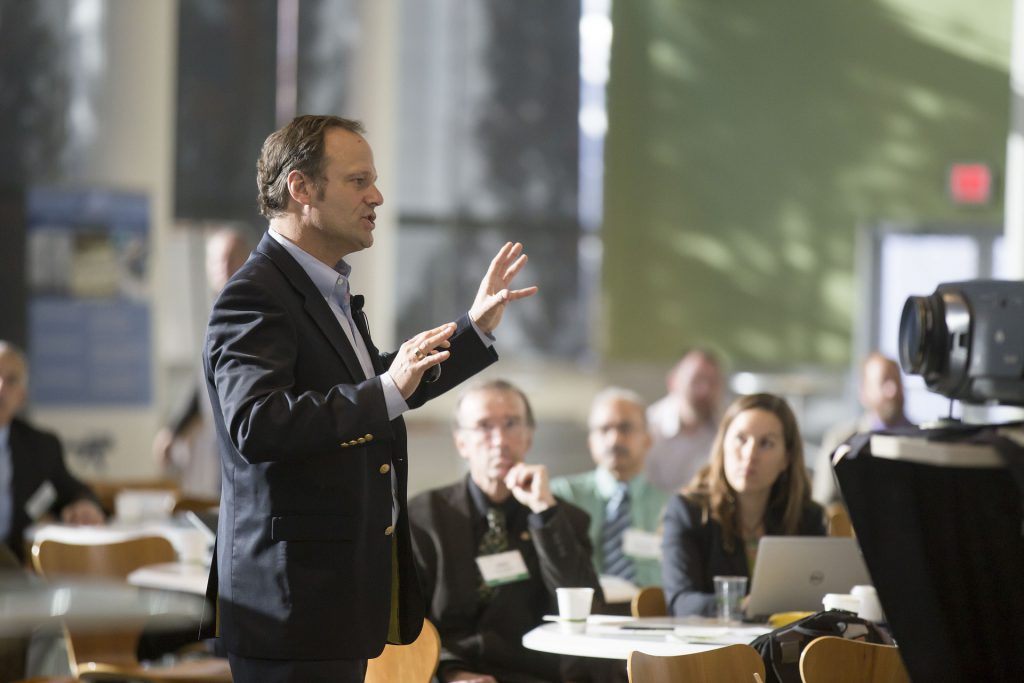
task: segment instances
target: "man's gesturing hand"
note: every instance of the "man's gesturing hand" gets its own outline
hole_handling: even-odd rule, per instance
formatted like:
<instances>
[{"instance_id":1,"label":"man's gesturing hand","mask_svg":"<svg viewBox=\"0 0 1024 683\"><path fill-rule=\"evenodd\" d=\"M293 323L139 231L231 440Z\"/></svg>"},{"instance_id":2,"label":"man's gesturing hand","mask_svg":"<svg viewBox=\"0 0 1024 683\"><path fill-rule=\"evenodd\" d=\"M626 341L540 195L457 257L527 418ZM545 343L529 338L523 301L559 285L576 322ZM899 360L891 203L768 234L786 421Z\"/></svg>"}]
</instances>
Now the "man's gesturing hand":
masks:
<instances>
[{"instance_id":1,"label":"man's gesturing hand","mask_svg":"<svg viewBox=\"0 0 1024 683\"><path fill-rule=\"evenodd\" d=\"M416 390L426 370L441 363L450 356L450 352L446 350L450 345L449 339L458 326L454 323L447 323L435 328L418 334L401 345L388 371L404 399L408 399Z\"/></svg>"},{"instance_id":2,"label":"man's gesturing hand","mask_svg":"<svg viewBox=\"0 0 1024 683\"><path fill-rule=\"evenodd\" d=\"M531 296L539 290L536 286L519 289L509 289L509 285L528 260L521 243L507 242L492 260L479 288L475 299L469 312L470 317L477 326L487 334L491 334L500 322L507 302Z\"/></svg>"}]
</instances>

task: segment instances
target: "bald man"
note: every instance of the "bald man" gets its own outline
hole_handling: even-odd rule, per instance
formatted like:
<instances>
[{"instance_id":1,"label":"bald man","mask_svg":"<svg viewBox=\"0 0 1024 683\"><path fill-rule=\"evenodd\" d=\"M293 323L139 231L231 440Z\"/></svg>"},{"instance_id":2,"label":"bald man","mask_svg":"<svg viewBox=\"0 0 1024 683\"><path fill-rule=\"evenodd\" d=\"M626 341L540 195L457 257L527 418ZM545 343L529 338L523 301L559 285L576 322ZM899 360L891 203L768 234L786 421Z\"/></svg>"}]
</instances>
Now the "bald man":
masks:
<instances>
[{"instance_id":1,"label":"bald man","mask_svg":"<svg viewBox=\"0 0 1024 683\"><path fill-rule=\"evenodd\" d=\"M28 391L28 368L24 354L12 344L0 339L0 537L22 563L25 558L24 532L28 526L48 513L68 524L102 524L104 516L94 495L88 487L69 473L65 466L61 444L55 435L37 429L15 416L25 404Z\"/></svg>"},{"instance_id":2,"label":"bald man","mask_svg":"<svg viewBox=\"0 0 1024 683\"><path fill-rule=\"evenodd\" d=\"M861 367L859 400L864 412L858 420L842 423L832 428L825 434L814 469L812 498L825 507L840 500L839 492L831 465L831 456L835 449L855 433L869 432L913 426L904 413L904 395L900 367L896 361L876 351L868 355Z\"/></svg>"}]
</instances>

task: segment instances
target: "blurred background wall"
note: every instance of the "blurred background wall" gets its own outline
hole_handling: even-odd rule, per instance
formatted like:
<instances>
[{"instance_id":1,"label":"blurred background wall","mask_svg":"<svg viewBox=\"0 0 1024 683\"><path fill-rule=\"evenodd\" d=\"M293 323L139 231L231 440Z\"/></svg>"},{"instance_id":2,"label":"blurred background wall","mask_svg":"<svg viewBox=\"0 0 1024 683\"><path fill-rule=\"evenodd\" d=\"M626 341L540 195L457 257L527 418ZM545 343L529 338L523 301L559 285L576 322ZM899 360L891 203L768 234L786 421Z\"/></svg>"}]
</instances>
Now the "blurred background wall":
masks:
<instances>
[{"instance_id":1,"label":"blurred background wall","mask_svg":"<svg viewBox=\"0 0 1024 683\"><path fill-rule=\"evenodd\" d=\"M699 343L721 351L731 371L756 370L793 394L812 442L829 421L856 412L848 377L873 340L864 330L877 325L872 273L878 250L858 247L866 231L893 224L981 234L1002 222L1001 194L972 207L950 202L946 186L950 163L979 160L1002 172L1009 107L1010 1L942 2L875 0L710 3L705 0L529 0L468 3L454 0L47 0L0 0L0 305L0 335L33 348L26 254L25 194L36 188L116 190L147 198L150 230L142 300L149 308L151 393L133 404L89 405L33 400L33 417L69 442L72 466L92 477L142 476L155 472L148 441L194 378L208 306L202 266L203 231L229 223L257 238L265 226L254 209L254 164L263 137L294 113L329 112L366 120L386 199L378 244L357 260L355 287L367 295L376 338L393 342L464 311L492 252L505 239L523 240L532 258L521 279L542 286L542 294L517 309L500 331L501 362L491 373L519 382L534 399L541 422L533 455L559 473L587 468L583 421L592 395L608 381L626 385L655 401L663 392L663 374L685 348ZM415 490L446 481L460 470L446 429L451 396L410 415Z\"/></svg>"}]
</instances>

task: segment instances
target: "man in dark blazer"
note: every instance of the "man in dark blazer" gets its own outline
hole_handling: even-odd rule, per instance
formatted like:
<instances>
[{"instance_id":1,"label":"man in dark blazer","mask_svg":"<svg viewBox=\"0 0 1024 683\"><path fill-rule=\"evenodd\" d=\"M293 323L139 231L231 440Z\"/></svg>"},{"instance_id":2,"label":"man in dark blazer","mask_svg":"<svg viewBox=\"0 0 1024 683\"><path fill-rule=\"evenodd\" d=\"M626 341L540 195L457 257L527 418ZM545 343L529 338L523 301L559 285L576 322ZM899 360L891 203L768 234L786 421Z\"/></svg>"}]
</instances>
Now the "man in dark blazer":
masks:
<instances>
[{"instance_id":1,"label":"man in dark blazer","mask_svg":"<svg viewBox=\"0 0 1024 683\"><path fill-rule=\"evenodd\" d=\"M508 382L497 380L471 387L458 400L453 428L456 448L469 465L469 475L453 484L418 495L409 502L415 556L431 621L437 626L443 643L438 672L439 681L526 683L563 680L563 658L524 648L520 639L528 631L541 624L543 615L557 613L555 587L594 587L596 607L604 603L592 560L588 534L589 518L584 511L551 495L546 467L523 462L532 442L535 419L525 394ZM510 553L507 575L491 574L487 558L498 552ZM495 509L506 541L492 548L488 537L493 534Z\"/></svg>"},{"instance_id":2,"label":"man in dark blazer","mask_svg":"<svg viewBox=\"0 0 1024 683\"><path fill-rule=\"evenodd\" d=\"M55 435L37 429L15 416L27 399L28 369L24 355L12 344L0 340L0 536L20 561L25 561L24 533L27 527L45 515L50 514L67 524L103 524L104 516L96 498L88 486L74 477L65 466L61 444Z\"/></svg>"},{"instance_id":3,"label":"man in dark blazer","mask_svg":"<svg viewBox=\"0 0 1024 683\"><path fill-rule=\"evenodd\" d=\"M386 642L411 643L422 627L423 607L412 558L405 501L408 473L406 431L401 414L444 392L496 360L491 337L508 302L533 294L537 288L509 289L511 281L527 261L520 244L506 244L493 259L467 316L415 335L392 354L380 354L370 338L360 296L349 295L347 255L372 246L377 208L382 202L371 150L357 122L329 116L301 116L266 138L258 164L259 207L271 225L254 253L224 288L212 311L204 357L220 450L223 480L216 559L210 580L217 580L219 625L235 681L362 681L367 659L379 655Z\"/></svg>"}]
</instances>

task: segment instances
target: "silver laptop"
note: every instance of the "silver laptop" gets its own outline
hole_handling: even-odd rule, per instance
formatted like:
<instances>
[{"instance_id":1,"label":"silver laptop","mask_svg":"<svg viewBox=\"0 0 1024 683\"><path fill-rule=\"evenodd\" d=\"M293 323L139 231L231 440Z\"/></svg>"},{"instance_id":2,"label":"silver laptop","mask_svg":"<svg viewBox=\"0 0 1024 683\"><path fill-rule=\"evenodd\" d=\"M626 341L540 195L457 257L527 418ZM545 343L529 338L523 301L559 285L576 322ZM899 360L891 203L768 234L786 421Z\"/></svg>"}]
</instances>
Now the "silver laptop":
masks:
<instances>
[{"instance_id":1,"label":"silver laptop","mask_svg":"<svg viewBox=\"0 0 1024 683\"><path fill-rule=\"evenodd\" d=\"M746 612L749 619L787 611L822 611L822 599L826 593L849 593L853 586L872 583L855 539L843 537L789 536L764 536L759 543Z\"/></svg>"}]
</instances>

